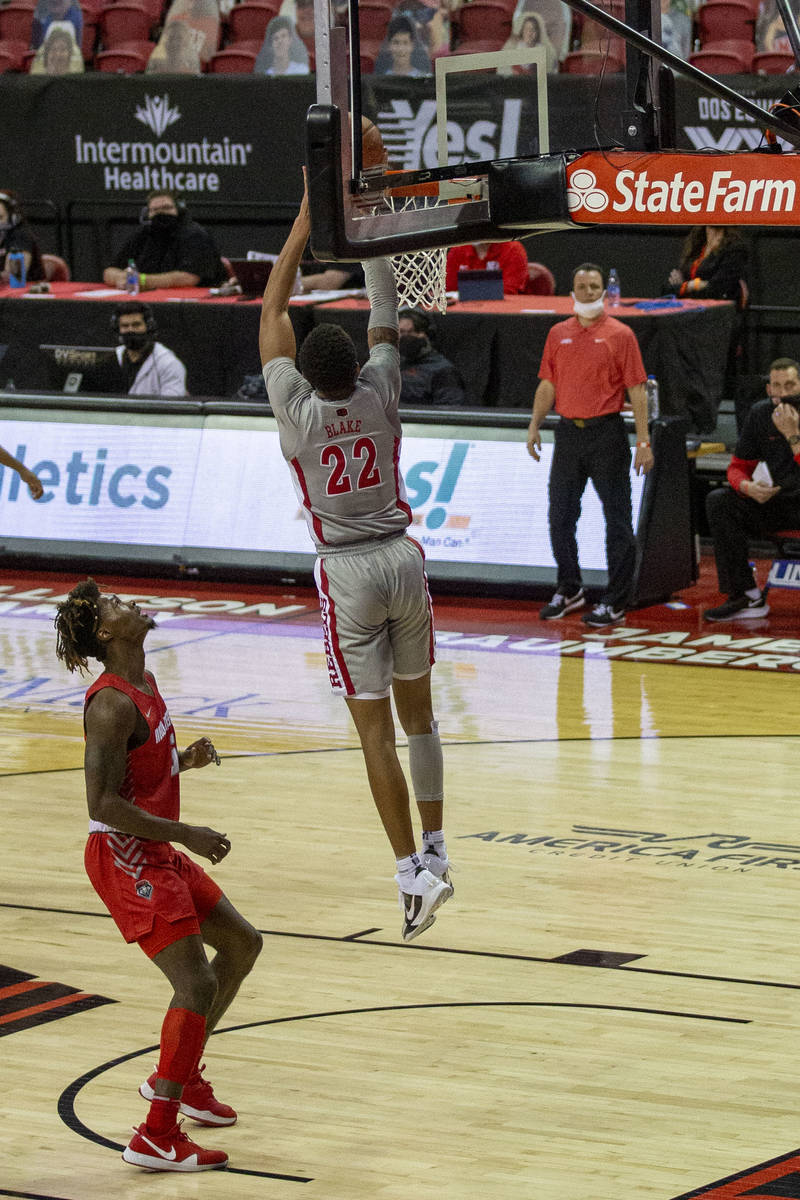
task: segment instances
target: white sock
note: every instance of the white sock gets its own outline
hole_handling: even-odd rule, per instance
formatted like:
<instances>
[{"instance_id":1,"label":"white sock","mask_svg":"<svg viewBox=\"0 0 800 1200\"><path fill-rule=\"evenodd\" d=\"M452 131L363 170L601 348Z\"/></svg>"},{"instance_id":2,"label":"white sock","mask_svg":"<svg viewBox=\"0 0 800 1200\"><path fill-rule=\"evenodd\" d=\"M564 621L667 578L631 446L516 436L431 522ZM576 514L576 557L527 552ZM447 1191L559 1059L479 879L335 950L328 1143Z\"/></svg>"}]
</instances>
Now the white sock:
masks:
<instances>
[{"instance_id":1,"label":"white sock","mask_svg":"<svg viewBox=\"0 0 800 1200\"><path fill-rule=\"evenodd\" d=\"M443 830L437 830L435 831L423 831L422 836L422 841L423 853L434 854L438 856L443 862L447 862L447 854Z\"/></svg>"},{"instance_id":2,"label":"white sock","mask_svg":"<svg viewBox=\"0 0 800 1200\"><path fill-rule=\"evenodd\" d=\"M761 590L756 587L749 589L745 592L746 597L750 599L757 599L761 598Z\"/></svg>"},{"instance_id":3,"label":"white sock","mask_svg":"<svg viewBox=\"0 0 800 1200\"><path fill-rule=\"evenodd\" d=\"M412 885L415 878L422 865L418 854L412 853L411 855L397 860L397 873L399 880L400 887L404 889L406 885Z\"/></svg>"}]
</instances>

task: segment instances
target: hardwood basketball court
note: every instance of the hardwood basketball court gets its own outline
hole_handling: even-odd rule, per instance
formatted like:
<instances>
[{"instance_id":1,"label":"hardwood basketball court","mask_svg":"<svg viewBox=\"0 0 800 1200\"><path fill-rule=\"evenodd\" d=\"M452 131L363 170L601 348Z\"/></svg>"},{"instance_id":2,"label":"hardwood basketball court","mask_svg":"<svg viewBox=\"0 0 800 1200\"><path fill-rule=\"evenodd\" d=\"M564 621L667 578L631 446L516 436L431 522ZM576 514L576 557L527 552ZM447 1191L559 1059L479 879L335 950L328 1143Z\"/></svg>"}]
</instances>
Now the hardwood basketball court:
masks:
<instances>
[{"instance_id":1,"label":"hardwood basketball court","mask_svg":"<svg viewBox=\"0 0 800 1200\"><path fill-rule=\"evenodd\" d=\"M149 656L183 745L202 734L212 735L224 762L183 778L184 815L227 831L234 849L214 873L232 900L265 935L264 954L207 1049L208 1076L241 1116L233 1129L197 1132L199 1143L229 1151L230 1169L191 1177L148 1174L121 1163L120 1150L147 1110L136 1089L152 1068L168 988L136 947L125 946L88 884L81 861L87 820L82 778L81 684L54 660L53 602L76 578L7 572L0 576L0 750L6 849L1 893L0 1017L6 1102L0 1140L0 1196L85 1200L202 1196L235 1200L400 1200L423 1194L494 1200L671 1200L691 1194L710 1197L800 1195L795 1086L800 986L795 950L800 869L800 825L796 810L796 598L774 591L770 619L711 629L699 620L707 573L679 609L661 606L628 615L626 636L585 635L578 616L542 625L531 602L435 597L439 643L435 695L445 749L448 841L457 891L431 930L410 946L402 944L391 857L368 797L359 750L343 703L329 695L314 595L310 591L151 580L101 580L101 586L152 601L160 625L148 638Z\"/></svg>"}]
</instances>

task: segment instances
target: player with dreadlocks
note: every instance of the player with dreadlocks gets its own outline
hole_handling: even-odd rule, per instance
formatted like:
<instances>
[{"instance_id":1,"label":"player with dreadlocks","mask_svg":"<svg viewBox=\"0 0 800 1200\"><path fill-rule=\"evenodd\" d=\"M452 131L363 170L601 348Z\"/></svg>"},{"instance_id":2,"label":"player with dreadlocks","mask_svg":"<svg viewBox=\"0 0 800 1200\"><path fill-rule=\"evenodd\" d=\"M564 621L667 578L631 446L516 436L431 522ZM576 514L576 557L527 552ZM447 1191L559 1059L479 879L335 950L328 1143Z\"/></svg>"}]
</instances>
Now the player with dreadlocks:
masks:
<instances>
[{"instance_id":1,"label":"player with dreadlocks","mask_svg":"<svg viewBox=\"0 0 800 1200\"><path fill-rule=\"evenodd\" d=\"M90 820L85 863L90 880L128 943L135 941L163 973L175 991L161 1029L159 1064L139 1091L151 1108L121 1156L126 1162L153 1170L196 1171L225 1167L229 1157L222 1151L204 1150L183 1133L178 1122L179 1111L203 1125L224 1126L236 1122L236 1111L216 1099L199 1063L207 1037L227 1009L260 952L262 937L238 912L202 868L170 844L178 843L215 864L227 856L231 846L226 834L180 821L179 772L220 762L211 740L201 737L179 753L171 720L152 674L145 669L144 640L155 622L132 602L102 593L90 578L74 587L56 612L57 654L70 671L84 671L93 657L106 668L87 690L84 708L86 790ZM209 962L205 944L217 952Z\"/></svg>"}]
</instances>

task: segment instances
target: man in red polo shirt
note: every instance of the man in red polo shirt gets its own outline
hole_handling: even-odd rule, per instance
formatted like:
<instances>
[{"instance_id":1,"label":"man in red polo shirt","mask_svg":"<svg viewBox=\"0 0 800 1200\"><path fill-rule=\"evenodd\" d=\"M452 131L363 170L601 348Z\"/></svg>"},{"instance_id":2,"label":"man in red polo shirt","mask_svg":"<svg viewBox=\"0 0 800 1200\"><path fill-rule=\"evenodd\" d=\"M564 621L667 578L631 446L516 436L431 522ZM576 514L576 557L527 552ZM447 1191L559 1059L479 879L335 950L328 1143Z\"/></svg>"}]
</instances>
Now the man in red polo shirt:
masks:
<instances>
[{"instance_id":1,"label":"man in red polo shirt","mask_svg":"<svg viewBox=\"0 0 800 1200\"><path fill-rule=\"evenodd\" d=\"M527 450L536 461L540 459L542 422L553 407L561 418L556 428L550 477L548 518L551 544L558 571L556 593L539 615L543 619L557 619L586 605L578 558L576 531L585 486L591 478L603 508L606 526L607 589L600 601L582 620L591 627L602 627L622 621L631 596L636 556L631 510L630 449L621 411L627 395L632 406L636 432L635 471L647 474L654 462L649 440L645 383L646 374L636 338L629 327L605 314L603 272L597 265L586 263L574 269L572 294L575 316L552 327L546 340L527 438Z\"/></svg>"}]
</instances>

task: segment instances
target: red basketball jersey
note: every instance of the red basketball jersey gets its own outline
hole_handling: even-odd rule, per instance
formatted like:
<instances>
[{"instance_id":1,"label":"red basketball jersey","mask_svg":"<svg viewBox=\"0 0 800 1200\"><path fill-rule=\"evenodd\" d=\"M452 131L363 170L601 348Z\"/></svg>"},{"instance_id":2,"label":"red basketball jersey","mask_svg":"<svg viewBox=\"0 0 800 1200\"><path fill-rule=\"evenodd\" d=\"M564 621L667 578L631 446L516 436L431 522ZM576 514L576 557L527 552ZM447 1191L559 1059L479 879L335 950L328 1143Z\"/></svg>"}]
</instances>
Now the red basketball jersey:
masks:
<instances>
[{"instance_id":1,"label":"red basketball jersey","mask_svg":"<svg viewBox=\"0 0 800 1200\"><path fill-rule=\"evenodd\" d=\"M151 814L171 820L178 820L180 812L179 763L175 735L170 716L151 673L146 672L146 678L152 690L152 695L143 692L116 675L104 672L88 689L85 697L84 714L92 697L103 688L112 687L128 696L146 721L150 734L146 742L138 748L128 752L126 773L120 793L123 798Z\"/></svg>"}]
</instances>

